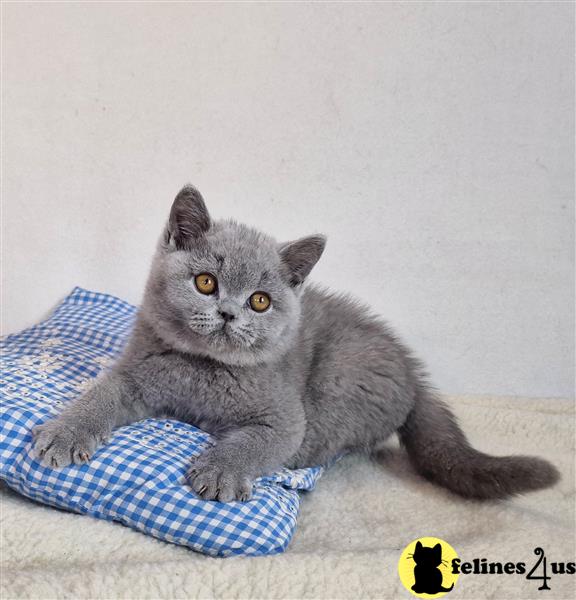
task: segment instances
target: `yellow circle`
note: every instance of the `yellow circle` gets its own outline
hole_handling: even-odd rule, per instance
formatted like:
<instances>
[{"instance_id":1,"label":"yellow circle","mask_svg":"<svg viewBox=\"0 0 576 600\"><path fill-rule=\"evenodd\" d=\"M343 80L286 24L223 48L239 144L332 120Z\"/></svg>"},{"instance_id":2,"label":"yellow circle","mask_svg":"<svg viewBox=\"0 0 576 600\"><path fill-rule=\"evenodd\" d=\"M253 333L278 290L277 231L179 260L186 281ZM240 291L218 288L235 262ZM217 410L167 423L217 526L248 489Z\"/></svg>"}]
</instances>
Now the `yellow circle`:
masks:
<instances>
[{"instance_id":1,"label":"yellow circle","mask_svg":"<svg viewBox=\"0 0 576 600\"><path fill-rule=\"evenodd\" d=\"M453 547L443 540L433 537L422 537L408 544L403 551L398 562L398 571L401 582L410 593L419 598L440 598L451 591L458 579L459 575L452 572L452 560L458 556Z\"/></svg>"}]
</instances>

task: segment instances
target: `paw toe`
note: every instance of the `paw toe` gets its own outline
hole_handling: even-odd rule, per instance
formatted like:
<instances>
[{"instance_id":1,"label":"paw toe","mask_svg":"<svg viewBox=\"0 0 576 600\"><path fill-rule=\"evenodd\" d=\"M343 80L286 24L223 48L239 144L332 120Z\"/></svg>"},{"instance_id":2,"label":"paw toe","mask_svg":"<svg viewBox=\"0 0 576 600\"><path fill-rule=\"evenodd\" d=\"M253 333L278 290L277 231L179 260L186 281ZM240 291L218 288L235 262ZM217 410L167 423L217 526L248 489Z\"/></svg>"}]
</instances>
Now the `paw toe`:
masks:
<instances>
[{"instance_id":1,"label":"paw toe","mask_svg":"<svg viewBox=\"0 0 576 600\"><path fill-rule=\"evenodd\" d=\"M54 468L64 467L72 463L79 464L87 463L96 447L96 439L88 433L61 425L57 421L47 423L35 428L33 432L33 455L45 465Z\"/></svg>"},{"instance_id":2,"label":"paw toe","mask_svg":"<svg viewBox=\"0 0 576 600\"><path fill-rule=\"evenodd\" d=\"M88 462L90 458L90 453L86 450L81 448L79 449L74 449L72 455L73 460L74 464L80 465Z\"/></svg>"},{"instance_id":3,"label":"paw toe","mask_svg":"<svg viewBox=\"0 0 576 600\"><path fill-rule=\"evenodd\" d=\"M252 484L248 479L244 478L228 477L224 476L219 480L218 499L220 502L241 501L246 501L250 499L252 494Z\"/></svg>"},{"instance_id":4,"label":"paw toe","mask_svg":"<svg viewBox=\"0 0 576 600\"><path fill-rule=\"evenodd\" d=\"M194 477L192 481L192 489L202 498L208 500L215 499L217 491L217 477L215 474L208 472L198 472Z\"/></svg>"},{"instance_id":5,"label":"paw toe","mask_svg":"<svg viewBox=\"0 0 576 600\"><path fill-rule=\"evenodd\" d=\"M228 502L236 500L245 501L250 500L252 493L252 483L248 478L231 473L217 467L204 466L197 463L188 470L187 478L190 485L196 494L204 500L217 500L221 502Z\"/></svg>"}]
</instances>

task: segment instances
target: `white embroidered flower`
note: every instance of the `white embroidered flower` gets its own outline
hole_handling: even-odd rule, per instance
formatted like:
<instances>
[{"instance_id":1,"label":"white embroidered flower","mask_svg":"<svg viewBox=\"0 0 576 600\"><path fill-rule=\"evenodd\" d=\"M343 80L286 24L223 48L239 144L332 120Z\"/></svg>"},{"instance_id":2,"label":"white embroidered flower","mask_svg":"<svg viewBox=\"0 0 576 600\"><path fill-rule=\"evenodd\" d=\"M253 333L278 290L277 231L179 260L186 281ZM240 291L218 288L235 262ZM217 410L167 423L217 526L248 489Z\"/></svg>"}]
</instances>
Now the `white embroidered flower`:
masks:
<instances>
[{"instance_id":1,"label":"white embroidered flower","mask_svg":"<svg viewBox=\"0 0 576 600\"><path fill-rule=\"evenodd\" d=\"M61 339L60 339L56 337L45 340L44 340L39 344L43 347L49 348L60 345L62 343Z\"/></svg>"},{"instance_id":2,"label":"white embroidered flower","mask_svg":"<svg viewBox=\"0 0 576 600\"><path fill-rule=\"evenodd\" d=\"M49 353L45 352L38 355L26 355L21 357L15 362L15 366L22 367L15 370L14 373L19 376L24 378L24 382L31 385L33 381L30 371L33 371L36 378L47 379L47 375L52 373L63 366L63 362Z\"/></svg>"},{"instance_id":3,"label":"white embroidered flower","mask_svg":"<svg viewBox=\"0 0 576 600\"><path fill-rule=\"evenodd\" d=\"M109 365L112 361L111 357L101 356L95 358L94 361L98 364L103 367Z\"/></svg>"}]
</instances>

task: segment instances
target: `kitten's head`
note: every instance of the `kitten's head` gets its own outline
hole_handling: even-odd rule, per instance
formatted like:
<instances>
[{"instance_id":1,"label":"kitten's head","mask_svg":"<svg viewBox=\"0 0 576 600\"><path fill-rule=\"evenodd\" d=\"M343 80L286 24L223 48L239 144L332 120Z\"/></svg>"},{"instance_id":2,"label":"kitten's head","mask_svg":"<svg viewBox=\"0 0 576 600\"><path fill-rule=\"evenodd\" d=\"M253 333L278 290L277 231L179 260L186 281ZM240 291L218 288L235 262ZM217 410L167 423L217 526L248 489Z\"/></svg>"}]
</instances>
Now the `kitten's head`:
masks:
<instances>
[{"instance_id":1,"label":"kitten's head","mask_svg":"<svg viewBox=\"0 0 576 600\"><path fill-rule=\"evenodd\" d=\"M174 200L167 225L160 241L154 258L142 308L143 316L161 338L180 351L208 356L225 363L251 365L271 360L286 350L293 340L300 316L299 291L303 282L322 254L326 238L317 235L282 244L262 233L233 221L212 221L200 193L191 186L185 186Z\"/></svg>"},{"instance_id":2,"label":"kitten's head","mask_svg":"<svg viewBox=\"0 0 576 600\"><path fill-rule=\"evenodd\" d=\"M439 566L442 562L442 549L441 544L437 544L433 547L427 547L422 545L420 541L418 541L414 550L413 558L416 563L420 565L427 565L431 567Z\"/></svg>"}]
</instances>

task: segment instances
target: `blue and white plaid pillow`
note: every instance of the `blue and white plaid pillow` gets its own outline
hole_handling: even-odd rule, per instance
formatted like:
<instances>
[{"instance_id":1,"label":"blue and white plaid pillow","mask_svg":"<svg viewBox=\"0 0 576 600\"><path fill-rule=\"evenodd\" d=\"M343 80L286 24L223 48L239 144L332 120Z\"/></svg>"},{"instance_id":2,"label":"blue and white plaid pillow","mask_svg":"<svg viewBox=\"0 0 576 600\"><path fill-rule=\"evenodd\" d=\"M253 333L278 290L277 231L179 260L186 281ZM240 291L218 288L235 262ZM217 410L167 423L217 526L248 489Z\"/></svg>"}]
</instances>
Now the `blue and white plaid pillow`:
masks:
<instances>
[{"instance_id":1,"label":"blue and white plaid pillow","mask_svg":"<svg viewBox=\"0 0 576 600\"><path fill-rule=\"evenodd\" d=\"M185 484L184 476L191 458L201 453L209 441L209 435L190 425L172 420L149 419L116 430L108 444L98 450L87 465L73 465L57 470L42 466L31 454L31 429L58 414L65 403L76 397L121 349L134 320L135 307L115 297L76 288L58 307L48 320L21 333L8 336L1 343L2 378L0 385L2 412L0 435L0 476L11 487L22 494L42 503L112 521L117 521L155 537L215 556L275 554L286 548L294 532L299 505L299 490L311 490L323 471L321 467L291 471L286 469L256 482L253 499L246 503L223 503L200 500Z\"/></svg>"}]
</instances>

